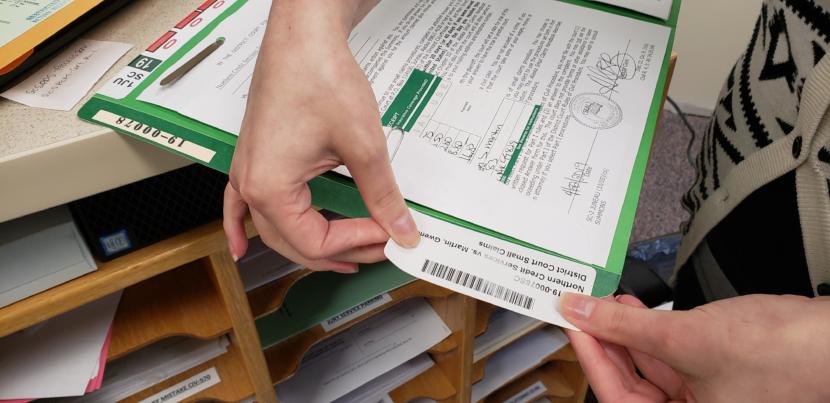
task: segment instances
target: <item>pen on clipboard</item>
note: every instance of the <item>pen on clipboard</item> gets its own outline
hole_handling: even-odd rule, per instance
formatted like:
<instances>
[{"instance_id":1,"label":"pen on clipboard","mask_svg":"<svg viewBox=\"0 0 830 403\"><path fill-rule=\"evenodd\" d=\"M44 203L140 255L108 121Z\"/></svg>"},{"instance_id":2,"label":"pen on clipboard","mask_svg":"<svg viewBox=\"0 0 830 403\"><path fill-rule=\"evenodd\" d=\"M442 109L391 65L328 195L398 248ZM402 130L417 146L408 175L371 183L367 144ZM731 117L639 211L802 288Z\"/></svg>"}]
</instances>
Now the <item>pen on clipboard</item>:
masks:
<instances>
[{"instance_id":1,"label":"pen on clipboard","mask_svg":"<svg viewBox=\"0 0 830 403\"><path fill-rule=\"evenodd\" d=\"M224 37L218 37L216 41L201 51L174 71L163 78L160 82L160 86L166 86L173 83L186 74L216 50L224 43L225 39Z\"/></svg>"}]
</instances>

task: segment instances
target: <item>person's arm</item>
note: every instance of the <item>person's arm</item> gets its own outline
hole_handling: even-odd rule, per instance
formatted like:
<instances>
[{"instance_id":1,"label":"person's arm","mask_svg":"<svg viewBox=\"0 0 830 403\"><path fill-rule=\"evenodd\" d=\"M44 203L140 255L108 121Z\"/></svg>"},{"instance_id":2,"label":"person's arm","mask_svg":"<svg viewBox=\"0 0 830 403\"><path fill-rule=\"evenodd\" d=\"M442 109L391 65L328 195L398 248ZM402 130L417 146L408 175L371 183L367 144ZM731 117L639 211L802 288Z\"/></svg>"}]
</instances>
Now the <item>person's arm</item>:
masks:
<instances>
[{"instance_id":1,"label":"person's arm","mask_svg":"<svg viewBox=\"0 0 830 403\"><path fill-rule=\"evenodd\" d=\"M560 310L565 318L585 332L567 331L574 349L599 401L628 402L681 401L716 402L780 402L785 401L830 402L830 383L826 375L830 372L830 298L811 299L794 296L748 296L719 301L685 312L671 312L648 310L635 297L625 296L603 300L570 294L561 299Z\"/></svg>"},{"instance_id":2,"label":"person's arm","mask_svg":"<svg viewBox=\"0 0 830 403\"><path fill-rule=\"evenodd\" d=\"M383 246L389 237L404 246L414 246L419 241L419 235L396 183L389 161L376 100L367 80L349 50L347 40L351 27L377 2L373 0L275 0L252 80L246 112L231 168L229 185L226 191L224 223L231 252L236 258L244 255L247 245L242 221L249 210L264 242L289 258L314 269L330 269L345 272L355 272L357 264L383 260ZM372 218L328 221L312 207L307 181L344 163L352 174Z\"/></svg>"}]
</instances>

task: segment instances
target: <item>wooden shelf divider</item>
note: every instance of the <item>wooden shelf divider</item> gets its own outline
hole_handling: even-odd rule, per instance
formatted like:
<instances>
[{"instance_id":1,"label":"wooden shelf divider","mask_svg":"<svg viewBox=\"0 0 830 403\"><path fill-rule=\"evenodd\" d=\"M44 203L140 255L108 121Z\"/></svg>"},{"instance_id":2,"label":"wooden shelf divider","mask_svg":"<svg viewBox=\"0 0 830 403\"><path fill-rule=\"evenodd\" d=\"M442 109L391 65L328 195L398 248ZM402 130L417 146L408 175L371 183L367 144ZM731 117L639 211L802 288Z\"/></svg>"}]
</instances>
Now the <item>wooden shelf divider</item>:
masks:
<instances>
[{"instance_id":1,"label":"wooden shelf divider","mask_svg":"<svg viewBox=\"0 0 830 403\"><path fill-rule=\"evenodd\" d=\"M187 336L202 339L212 339L231 331L232 327L231 321L215 288L210 279L210 269L200 259L129 287L124 290L115 316L107 361L112 361L159 340L175 336Z\"/></svg>"},{"instance_id":2,"label":"wooden shelf divider","mask_svg":"<svg viewBox=\"0 0 830 403\"><path fill-rule=\"evenodd\" d=\"M274 312L280 308L284 302L285 298L292 286L305 277L315 272L308 269L303 269L291 273L286 276L252 290L247 293L248 299L254 319L257 319Z\"/></svg>"},{"instance_id":3,"label":"wooden shelf divider","mask_svg":"<svg viewBox=\"0 0 830 403\"><path fill-rule=\"evenodd\" d=\"M390 392L389 395L395 403L406 403L419 398L431 399L437 401L444 401L455 396L456 391L440 367L434 365L414 378Z\"/></svg>"},{"instance_id":4,"label":"wooden shelf divider","mask_svg":"<svg viewBox=\"0 0 830 403\"><path fill-rule=\"evenodd\" d=\"M577 392L575 385L570 384L569 380L565 375L563 371L564 362L551 362L542 366L522 377L506 385L494 392L484 399L484 403L500 403L509 400L538 382L544 387L544 392L540 392L537 397L557 398L566 399L574 397Z\"/></svg>"}]
</instances>

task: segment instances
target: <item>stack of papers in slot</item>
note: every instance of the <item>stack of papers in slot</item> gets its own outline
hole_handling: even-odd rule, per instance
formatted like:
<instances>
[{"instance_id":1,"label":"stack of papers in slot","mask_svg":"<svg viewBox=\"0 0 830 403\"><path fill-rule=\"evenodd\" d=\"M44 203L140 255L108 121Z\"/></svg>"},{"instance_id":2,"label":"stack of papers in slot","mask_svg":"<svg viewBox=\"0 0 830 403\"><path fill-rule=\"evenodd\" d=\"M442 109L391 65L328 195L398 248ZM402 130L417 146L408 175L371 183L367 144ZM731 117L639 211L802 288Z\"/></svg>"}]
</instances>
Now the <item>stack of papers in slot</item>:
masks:
<instances>
[{"instance_id":1,"label":"stack of papers in slot","mask_svg":"<svg viewBox=\"0 0 830 403\"><path fill-rule=\"evenodd\" d=\"M428 354L424 353L367 383L335 401L335 403L352 403L375 402L384 402L384 399L391 400L387 397L390 392L421 374L434 366L434 362Z\"/></svg>"},{"instance_id":2,"label":"stack of papers in slot","mask_svg":"<svg viewBox=\"0 0 830 403\"><path fill-rule=\"evenodd\" d=\"M480 381L474 384L472 390L472 401L478 401L505 385L517 376L531 370L540 364L544 358L554 353L568 344L568 340L564 333L557 328L549 327L531 333L494 354L487 362L485 369L485 377Z\"/></svg>"},{"instance_id":3,"label":"stack of papers in slot","mask_svg":"<svg viewBox=\"0 0 830 403\"><path fill-rule=\"evenodd\" d=\"M13 220L0 224L0 308L96 270L96 265L67 208L62 206Z\"/></svg>"},{"instance_id":4,"label":"stack of papers in slot","mask_svg":"<svg viewBox=\"0 0 830 403\"><path fill-rule=\"evenodd\" d=\"M339 398L421 354L448 336L451 332L429 304L423 298L403 302L316 345L307 353L297 373L292 377L276 386L278 401L286 403L299 402L303 403L330 402Z\"/></svg>"},{"instance_id":5,"label":"stack of papers in slot","mask_svg":"<svg viewBox=\"0 0 830 403\"><path fill-rule=\"evenodd\" d=\"M75 399L67 399L67 402L100 402L105 403L119 401L221 355L227 352L228 343L227 337L223 336L212 340L200 340L188 338L177 338L160 341L127 356L117 360L108 366L103 387L97 392Z\"/></svg>"},{"instance_id":6,"label":"stack of papers in slot","mask_svg":"<svg viewBox=\"0 0 830 403\"><path fill-rule=\"evenodd\" d=\"M540 326L543 322L502 308L496 308L491 315L488 327L485 333L475 338L474 349L474 362L488 355L510 343L515 335L523 333Z\"/></svg>"},{"instance_id":7,"label":"stack of papers in slot","mask_svg":"<svg viewBox=\"0 0 830 403\"><path fill-rule=\"evenodd\" d=\"M107 355L112 323L121 293L117 292L24 330L0 339L0 399L22 401L46 398L83 395L100 387Z\"/></svg>"},{"instance_id":8,"label":"stack of papers in slot","mask_svg":"<svg viewBox=\"0 0 830 403\"><path fill-rule=\"evenodd\" d=\"M302 265L297 264L282 256L265 245L259 237L255 237L249 241L249 245L247 254L239 260L238 265L242 281L246 291L249 291L267 284L285 276L295 271L302 269Z\"/></svg>"}]
</instances>

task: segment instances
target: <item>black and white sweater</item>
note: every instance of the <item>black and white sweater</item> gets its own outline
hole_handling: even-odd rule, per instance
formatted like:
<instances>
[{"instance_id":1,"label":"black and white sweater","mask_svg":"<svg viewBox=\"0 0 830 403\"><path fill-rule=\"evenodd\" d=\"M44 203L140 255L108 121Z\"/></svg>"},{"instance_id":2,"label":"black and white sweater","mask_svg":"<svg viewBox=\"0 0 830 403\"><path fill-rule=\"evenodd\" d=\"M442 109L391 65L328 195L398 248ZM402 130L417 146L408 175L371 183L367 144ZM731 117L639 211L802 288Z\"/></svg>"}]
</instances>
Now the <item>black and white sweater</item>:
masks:
<instances>
[{"instance_id":1,"label":"black and white sweater","mask_svg":"<svg viewBox=\"0 0 830 403\"><path fill-rule=\"evenodd\" d=\"M710 231L752 193L785 174L795 171L798 212L809 274L814 291L819 284L830 282L830 112L830 58L825 56L830 50L830 0L765 0L746 52L738 61L729 76L722 91L710 128L704 137L702 149L696 161L697 177L693 186L683 198L683 204L693 217L684 226L685 237L678 254L678 267L682 266ZM776 206L769 206L769 214L776 214Z\"/></svg>"}]
</instances>

